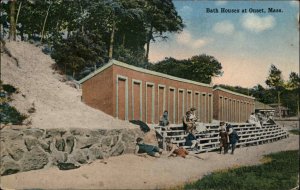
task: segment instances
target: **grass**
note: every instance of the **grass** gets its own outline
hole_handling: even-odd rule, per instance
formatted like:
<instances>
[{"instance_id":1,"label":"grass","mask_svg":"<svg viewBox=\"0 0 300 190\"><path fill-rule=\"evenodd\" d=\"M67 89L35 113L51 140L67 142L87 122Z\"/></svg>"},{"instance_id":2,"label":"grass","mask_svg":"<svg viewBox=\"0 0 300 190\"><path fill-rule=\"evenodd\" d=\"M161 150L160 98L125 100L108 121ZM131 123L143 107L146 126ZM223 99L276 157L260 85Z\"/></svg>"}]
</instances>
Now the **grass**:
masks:
<instances>
[{"instance_id":1,"label":"grass","mask_svg":"<svg viewBox=\"0 0 300 190\"><path fill-rule=\"evenodd\" d=\"M291 133L297 135L299 135L300 131L299 129L293 129L288 131Z\"/></svg>"},{"instance_id":2,"label":"grass","mask_svg":"<svg viewBox=\"0 0 300 190\"><path fill-rule=\"evenodd\" d=\"M297 186L297 182L299 170L299 151L286 151L268 155L261 160L264 164L260 165L243 167L231 169L230 170L218 171L204 177L202 179L195 182L186 184L185 186L178 189L190 189L213 190L270 190L286 190L291 189Z\"/></svg>"}]
</instances>

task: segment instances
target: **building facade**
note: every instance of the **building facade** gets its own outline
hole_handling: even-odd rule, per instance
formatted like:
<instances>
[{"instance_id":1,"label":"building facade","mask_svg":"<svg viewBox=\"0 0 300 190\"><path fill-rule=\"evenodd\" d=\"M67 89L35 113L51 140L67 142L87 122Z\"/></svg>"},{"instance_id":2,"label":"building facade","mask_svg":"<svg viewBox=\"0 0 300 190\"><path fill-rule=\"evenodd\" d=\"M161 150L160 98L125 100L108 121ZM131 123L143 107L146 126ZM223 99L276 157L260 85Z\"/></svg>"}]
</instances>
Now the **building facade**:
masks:
<instances>
[{"instance_id":1,"label":"building facade","mask_svg":"<svg viewBox=\"0 0 300 190\"><path fill-rule=\"evenodd\" d=\"M214 100L213 101L214 107L214 111L213 118L217 120L220 120L228 122L246 122L248 119L251 113L254 112L255 106L255 98L253 97L238 93L234 92L218 87L213 90Z\"/></svg>"},{"instance_id":2,"label":"building facade","mask_svg":"<svg viewBox=\"0 0 300 190\"><path fill-rule=\"evenodd\" d=\"M229 122L246 122L250 114L255 110L254 99L255 98L227 90L218 87L213 89L211 85L197 82L176 77L148 70L123 63L112 59L110 62L84 78L80 82L82 90L82 101L92 107L100 110L114 117L124 120L140 120L150 124L158 124L161 116L166 109L168 111L170 123L175 124L182 123L182 116L192 107L196 108L196 115L200 122L209 123L214 119Z\"/></svg>"},{"instance_id":3,"label":"building facade","mask_svg":"<svg viewBox=\"0 0 300 190\"><path fill-rule=\"evenodd\" d=\"M200 121L207 123L211 122L213 118L213 93L212 86L206 84L184 79L132 66L112 59L111 61L91 74L84 78L80 81L82 89L82 101L88 105L120 119L125 120L141 120L150 124L157 124L164 111L168 111L170 123L182 123L182 118L186 111L193 107L197 108L196 114Z\"/></svg>"}]
</instances>

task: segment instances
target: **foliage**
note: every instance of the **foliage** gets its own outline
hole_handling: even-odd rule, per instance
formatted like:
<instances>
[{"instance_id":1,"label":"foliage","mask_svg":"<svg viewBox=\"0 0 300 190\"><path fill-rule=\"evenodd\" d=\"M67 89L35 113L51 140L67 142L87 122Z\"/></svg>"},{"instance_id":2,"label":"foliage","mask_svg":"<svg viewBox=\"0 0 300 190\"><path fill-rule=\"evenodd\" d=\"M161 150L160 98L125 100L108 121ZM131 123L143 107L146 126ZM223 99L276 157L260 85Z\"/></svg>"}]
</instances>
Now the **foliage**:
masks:
<instances>
[{"instance_id":1,"label":"foliage","mask_svg":"<svg viewBox=\"0 0 300 190\"><path fill-rule=\"evenodd\" d=\"M11 100L10 95L13 93L17 92L17 90L14 86L7 84L2 84L2 80L1 83L0 102L0 123L6 124L11 123L15 125L17 125L22 124L23 120L24 120L28 117L26 115L22 114L12 106L10 106L8 102Z\"/></svg>"},{"instance_id":2,"label":"foliage","mask_svg":"<svg viewBox=\"0 0 300 190\"><path fill-rule=\"evenodd\" d=\"M247 190L247 189L251 190L255 189L259 190L261 189L268 190L279 189L283 190L287 189L291 189L296 186L297 181L298 177L299 167L299 151L297 150L295 151L291 151L281 152L273 154L268 155L268 157L271 157L272 161L261 165L254 166L242 167L235 169L230 170L227 172L215 172L211 174L206 176L200 180L193 183L187 184L185 185L184 189L201 189L205 190L220 189L227 190L232 189Z\"/></svg>"},{"instance_id":3,"label":"foliage","mask_svg":"<svg viewBox=\"0 0 300 190\"><path fill-rule=\"evenodd\" d=\"M293 134L298 135L300 134L300 130L298 129L293 129L288 131Z\"/></svg>"},{"instance_id":4,"label":"foliage","mask_svg":"<svg viewBox=\"0 0 300 190\"><path fill-rule=\"evenodd\" d=\"M3 91L8 92L6 93L11 94L17 92L17 90L14 86L7 84L2 84L2 87Z\"/></svg>"},{"instance_id":5,"label":"foliage","mask_svg":"<svg viewBox=\"0 0 300 190\"><path fill-rule=\"evenodd\" d=\"M73 34L73 35L66 39L63 39L59 42L54 44L54 50L51 55L61 69L68 73L69 68L72 72L73 77L76 77L76 72L78 76L80 71L81 71L86 67L93 67L97 63L104 63L105 51L104 44L101 37L97 34L91 33L85 33L77 32Z\"/></svg>"},{"instance_id":6,"label":"foliage","mask_svg":"<svg viewBox=\"0 0 300 190\"><path fill-rule=\"evenodd\" d=\"M222 74L222 70L221 72L222 67L220 62L212 56L203 54L201 55L194 56L188 59L181 60L177 60L171 57L157 63L152 66L152 70L168 74L174 76L183 78L200 82L207 83L211 83L212 77L218 76Z\"/></svg>"},{"instance_id":7,"label":"foliage","mask_svg":"<svg viewBox=\"0 0 300 190\"><path fill-rule=\"evenodd\" d=\"M22 114L13 107L11 106L7 103L0 103L0 123L6 124L11 123L15 125L19 125L22 124L23 120L24 120L28 117L26 115Z\"/></svg>"},{"instance_id":8,"label":"foliage","mask_svg":"<svg viewBox=\"0 0 300 190\"><path fill-rule=\"evenodd\" d=\"M268 76L266 81L265 81L266 83L271 89L282 90L284 83L283 79L282 78L282 73L279 69L278 70L276 66L272 64L269 72L269 76Z\"/></svg>"},{"instance_id":9,"label":"foliage","mask_svg":"<svg viewBox=\"0 0 300 190\"><path fill-rule=\"evenodd\" d=\"M70 41L74 41L74 35L79 33L84 36L89 32L97 36L101 36L101 46L105 48L100 53L100 57L103 61L108 57L125 61L131 64L145 67L150 65L146 62L148 58L150 40L154 41L158 37L166 38L166 33L171 32L180 32L183 27L183 22L176 10L172 0L156 1L158 0L148 0L144 1L138 0L78 0L74 1L58 0L19 0L14 2L14 11L11 12L10 7L11 3L5 3L1 1L1 10L4 14L1 15L1 21L3 28L3 34L9 28L16 31L21 40L40 41L48 44L51 48L52 44L57 53L64 43L65 49L72 49ZM80 73L86 70L86 63L84 63L81 56L77 57L71 56L73 60L64 61L60 60L59 66L64 65L68 65L65 70L67 74L74 73ZM10 27L11 20L17 20L16 29ZM90 42L91 46L98 46L99 42L96 40ZM84 49L92 48L86 45ZM9 19L15 17L19 19ZM76 64L69 63L76 62ZM98 63L93 64L98 65Z\"/></svg>"}]
</instances>

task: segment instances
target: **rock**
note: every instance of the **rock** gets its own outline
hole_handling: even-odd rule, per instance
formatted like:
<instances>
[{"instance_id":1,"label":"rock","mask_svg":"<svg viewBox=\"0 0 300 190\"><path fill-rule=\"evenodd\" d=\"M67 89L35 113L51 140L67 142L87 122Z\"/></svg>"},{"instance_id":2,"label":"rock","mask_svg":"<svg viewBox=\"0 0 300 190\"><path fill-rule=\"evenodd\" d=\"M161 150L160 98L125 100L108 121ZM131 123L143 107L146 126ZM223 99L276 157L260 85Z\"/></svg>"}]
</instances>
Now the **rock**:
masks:
<instances>
[{"instance_id":1,"label":"rock","mask_svg":"<svg viewBox=\"0 0 300 190\"><path fill-rule=\"evenodd\" d=\"M26 146L25 145L23 140L19 140L15 141L12 142L10 140L9 142L5 142L5 144L7 151L12 158L17 161L21 159L23 156L24 152L28 151L27 150Z\"/></svg>"},{"instance_id":2,"label":"rock","mask_svg":"<svg viewBox=\"0 0 300 190\"><path fill-rule=\"evenodd\" d=\"M32 129L28 129L24 130L24 131L23 133L28 136L32 136L38 139L42 137L44 133L44 130L43 129L31 128Z\"/></svg>"},{"instance_id":3,"label":"rock","mask_svg":"<svg viewBox=\"0 0 300 190\"><path fill-rule=\"evenodd\" d=\"M25 152L23 157L20 161L21 166L23 167L22 171L26 171L40 169L44 167L49 161L48 159L48 155L40 148L35 146L36 147L33 147L31 151L27 152Z\"/></svg>"},{"instance_id":4,"label":"rock","mask_svg":"<svg viewBox=\"0 0 300 190\"><path fill-rule=\"evenodd\" d=\"M6 128L2 129L0 135L0 139L5 141L10 140L22 140L24 134L20 131L19 130L5 129Z\"/></svg>"},{"instance_id":5,"label":"rock","mask_svg":"<svg viewBox=\"0 0 300 190\"><path fill-rule=\"evenodd\" d=\"M46 138L55 137L62 137L62 135L63 135L67 132L63 129L47 129L46 132Z\"/></svg>"},{"instance_id":6,"label":"rock","mask_svg":"<svg viewBox=\"0 0 300 190\"><path fill-rule=\"evenodd\" d=\"M101 142L102 145L110 147L113 143L113 138L110 136L106 136L108 137L104 137Z\"/></svg>"},{"instance_id":7,"label":"rock","mask_svg":"<svg viewBox=\"0 0 300 190\"><path fill-rule=\"evenodd\" d=\"M0 169L0 175L8 175L16 173L20 171L21 170L19 165L13 160L7 156L6 156L2 158L1 157L0 166L1 166Z\"/></svg>"},{"instance_id":8,"label":"rock","mask_svg":"<svg viewBox=\"0 0 300 190\"><path fill-rule=\"evenodd\" d=\"M87 157L82 150L77 150L73 151L73 153L69 156L70 160L71 161L73 161L72 160L77 162L81 164L87 163ZM73 162L71 162L69 162L71 163Z\"/></svg>"},{"instance_id":9,"label":"rock","mask_svg":"<svg viewBox=\"0 0 300 190\"><path fill-rule=\"evenodd\" d=\"M129 143L134 143L136 142L135 133L134 135L133 131L129 130L127 130L123 132L122 135L122 139L126 144Z\"/></svg>"},{"instance_id":10,"label":"rock","mask_svg":"<svg viewBox=\"0 0 300 190\"><path fill-rule=\"evenodd\" d=\"M88 154L89 160L103 159L104 158L104 154L101 149L102 148L96 145L93 145L90 149L89 147Z\"/></svg>"},{"instance_id":11,"label":"rock","mask_svg":"<svg viewBox=\"0 0 300 190\"><path fill-rule=\"evenodd\" d=\"M66 149L65 147L66 151L66 152L70 153L68 154L72 153L74 146L75 140L74 136L68 136L66 139Z\"/></svg>"},{"instance_id":12,"label":"rock","mask_svg":"<svg viewBox=\"0 0 300 190\"><path fill-rule=\"evenodd\" d=\"M68 158L68 154L60 151L54 151L56 152L52 152L51 157L52 160L51 160L54 165L57 165L58 163L62 163L66 162Z\"/></svg>"},{"instance_id":13,"label":"rock","mask_svg":"<svg viewBox=\"0 0 300 190\"><path fill-rule=\"evenodd\" d=\"M29 151L33 148L31 147L38 146L39 146L40 143L39 142L36 138L32 137L26 137L24 140L24 142L26 146L28 151Z\"/></svg>"},{"instance_id":14,"label":"rock","mask_svg":"<svg viewBox=\"0 0 300 190\"><path fill-rule=\"evenodd\" d=\"M98 143L100 139L96 138L88 137L76 137L76 149L80 149L89 148L94 144Z\"/></svg>"},{"instance_id":15,"label":"rock","mask_svg":"<svg viewBox=\"0 0 300 190\"><path fill-rule=\"evenodd\" d=\"M56 137L55 145L56 149L60 151L64 151L65 149L65 142L63 138L58 137L57 139Z\"/></svg>"},{"instance_id":16,"label":"rock","mask_svg":"<svg viewBox=\"0 0 300 190\"><path fill-rule=\"evenodd\" d=\"M51 151L50 147L51 141L44 142L42 141L43 142L40 141L39 143L42 149L46 152L51 153Z\"/></svg>"},{"instance_id":17,"label":"rock","mask_svg":"<svg viewBox=\"0 0 300 190\"><path fill-rule=\"evenodd\" d=\"M122 142L118 142L118 144L113 148L111 152L111 156L116 156L120 155L124 152L125 148L124 144Z\"/></svg>"}]
</instances>

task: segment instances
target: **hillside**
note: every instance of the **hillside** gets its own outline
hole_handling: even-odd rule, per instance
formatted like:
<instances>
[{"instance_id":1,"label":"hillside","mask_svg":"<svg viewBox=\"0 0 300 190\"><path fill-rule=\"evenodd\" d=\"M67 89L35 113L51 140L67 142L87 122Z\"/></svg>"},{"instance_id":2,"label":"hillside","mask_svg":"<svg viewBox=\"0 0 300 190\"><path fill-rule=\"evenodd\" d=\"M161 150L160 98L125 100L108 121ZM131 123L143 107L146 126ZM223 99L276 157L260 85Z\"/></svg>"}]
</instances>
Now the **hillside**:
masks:
<instances>
[{"instance_id":1,"label":"hillside","mask_svg":"<svg viewBox=\"0 0 300 190\"><path fill-rule=\"evenodd\" d=\"M17 67L15 60L5 54L1 54L1 80L6 84L10 84L18 88L19 93L13 95L13 101L10 103L17 108L22 113L29 115L29 117L26 122L32 127L43 128L111 128L134 127L129 122L118 120L100 111L90 107L81 102L81 91L72 87L64 82L62 82L63 76L60 75L51 68L54 62L49 55L44 54L41 49L41 48L25 42L7 42L6 46L19 61L19 67ZM36 111L32 114L28 113L28 110L34 107Z\"/></svg>"}]
</instances>

